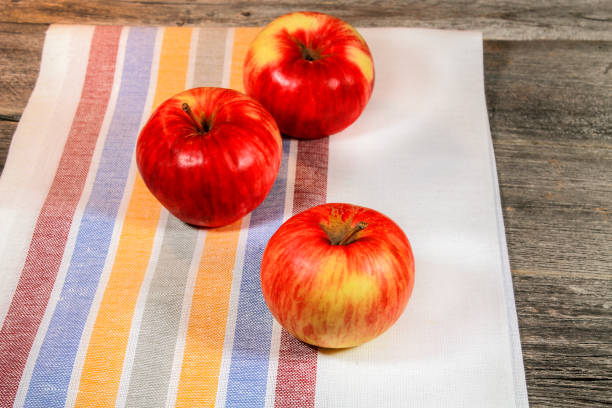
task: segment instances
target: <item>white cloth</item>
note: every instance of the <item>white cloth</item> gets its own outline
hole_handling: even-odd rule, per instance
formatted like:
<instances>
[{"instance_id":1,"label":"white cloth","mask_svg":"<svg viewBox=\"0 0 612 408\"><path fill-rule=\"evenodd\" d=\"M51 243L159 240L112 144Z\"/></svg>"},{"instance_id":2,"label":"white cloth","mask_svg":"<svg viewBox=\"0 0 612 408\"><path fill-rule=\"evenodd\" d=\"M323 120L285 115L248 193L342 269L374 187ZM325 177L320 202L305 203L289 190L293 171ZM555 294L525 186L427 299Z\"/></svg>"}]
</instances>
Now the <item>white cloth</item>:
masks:
<instances>
[{"instance_id":1,"label":"white cloth","mask_svg":"<svg viewBox=\"0 0 612 408\"><path fill-rule=\"evenodd\" d=\"M379 210L397 222L409 237L415 257L415 287L406 311L393 327L374 341L350 350L318 354L316 406L369 407L512 407L528 405L520 343L493 150L488 121L484 90L482 37L480 33L394 28L369 28L360 30L370 47L375 63L375 83L373 95L363 114L351 127L330 139L327 201L358 204Z\"/></svg>"}]
</instances>

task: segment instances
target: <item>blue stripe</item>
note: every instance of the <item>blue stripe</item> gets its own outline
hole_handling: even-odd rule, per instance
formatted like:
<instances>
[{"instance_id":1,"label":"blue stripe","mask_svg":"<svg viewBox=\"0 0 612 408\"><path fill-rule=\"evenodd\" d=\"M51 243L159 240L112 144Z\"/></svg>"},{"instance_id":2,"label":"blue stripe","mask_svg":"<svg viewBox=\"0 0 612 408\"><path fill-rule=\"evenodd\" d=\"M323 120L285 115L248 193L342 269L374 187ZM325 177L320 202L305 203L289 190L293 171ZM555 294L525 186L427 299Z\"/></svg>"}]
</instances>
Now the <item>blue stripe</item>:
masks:
<instances>
[{"instance_id":1,"label":"blue stripe","mask_svg":"<svg viewBox=\"0 0 612 408\"><path fill-rule=\"evenodd\" d=\"M103 150L93 187L79 229L74 250L61 293L53 314L36 362L26 397L26 406L37 407L64 407L76 353L106 259L119 206L123 195L148 90L156 33L155 28L131 28L128 37L121 83L116 105Z\"/></svg>"},{"instance_id":2,"label":"blue stripe","mask_svg":"<svg viewBox=\"0 0 612 408\"><path fill-rule=\"evenodd\" d=\"M240 291L236 324L227 390L226 407L264 407L266 390L273 319L262 296L260 282L260 265L264 249L269 239L282 223L284 212L289 150L289 140L283 140L283 157L278 176L270 192L263 203L252 212L248 232Z\"/></svg>"}]
</instances>

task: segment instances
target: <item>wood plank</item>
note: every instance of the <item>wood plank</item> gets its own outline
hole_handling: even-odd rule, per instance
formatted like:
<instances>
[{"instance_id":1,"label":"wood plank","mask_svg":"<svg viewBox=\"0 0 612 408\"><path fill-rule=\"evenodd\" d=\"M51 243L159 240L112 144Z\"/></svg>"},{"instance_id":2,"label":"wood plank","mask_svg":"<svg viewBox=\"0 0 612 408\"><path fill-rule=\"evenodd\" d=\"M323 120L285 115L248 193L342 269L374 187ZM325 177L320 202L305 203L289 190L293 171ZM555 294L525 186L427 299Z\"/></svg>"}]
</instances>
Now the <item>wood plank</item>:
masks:
<instances>
[{"instance_id":1,"label":"wood plank","mask_svg":"<svg viewBox=\"0 0 612 408\"><path fill-rule=\"evenodd\" d=\"M610 295L612 287L610 280L600 281L570 275L552 277L535 273L527 275L515 273L513 278L518 311L524 362L531 407L590 407L607 405L612 401L611 384L612 373L610 337Z\"/></svg>"},{"instance_id":2,"label":"wood plank","mask_svg":"<svg viewBox=\"0 0 612 408\"><path fill-rule=\"evenodd\" d=\"M0 101L0 120L18 121L21 114L34 87L38 75L46 25L38 24L34 25L28 24L14 24L0 23L0 87L2 94Z\"/></svg>"},{"instance_id":3,"label":"wood plank","mask_svg":"<svg viewBox=\"0 0 612 408\"><path fill-rule=\"evenodd\" d=\"M45 32L47 25L41 24L30 24L0 23L0 88L1 92L0 105L0 175L4 166L12 136L33 89L38 75Z\"/></svg>"},{"instance_id":4,"label":"wood plank","mask_svg":"<svg viewBox=\"0 0 612 408\"><path fill-rule=\"evenodd\" d=\"M502 132L498 136L511 140L519 136L535 140L545 140L563 143L581 141L597 144L612 142L612 57L612 47L609 42L550 41L516 41L506 42L486 41L485 46L485 77L491 124Z\"/></svg>"},{"instance_id":5,"label":"wood plank","mask_svg":"<svg viewBox=\"0 0 612 408\"><path fill-rule=\"evenodd\" d=\"M555 39L612 40L610 25L612 13L612 2L605 0L590 0L586 1L562 0L553 2L515 1L494 1L488 0L441 2L433 0L394 0L382 2L374 0L360 1L340 0L336 1L266 0L256 2L236 1L172 1L140 0L107 1L97 0L84 2L76 0L58 1L46 1L42 0L22 1L4 1L4 7L0 7L0 22L39 23L68 23L146 25L214 25L219 26L264 25L279 15L295 10L316 10L339 16L358 26L405 26L483 31L486 39Z\"/></svg>"},{"instance_id":6,"label":"wood plank","mask_svg":"<svg viewBox=\"0 0 612 408\"><path fill-rule=\"evenodd\" d=\"M17 122L7 121L0 120L0 175L6 161L11 140L17 126Z\"/></svg>"},{"instance_id":7,"label":"wood plank","mask_svg":"<svg viewBox=\"0 0 612 408\"><path fill-rule=\"evenodd\" d=\"M590 407L612 402L612 275L612 227L609 221L612 198L612 77L608 64L612 49L611 42L487 41L485 45L485 86L498 172L530 403L535 407Z\"/></svg>"},{"instance_id":8,"label":"wood plank","mask_svg":"<svg viewBox=\"0 0 612 408\"><path fill-rule=\"evenodd\" d=\"M533 270L542 273L554 273L571 277L577 265L593 279L612 279L609 268L612 263L612 231L610 223L610 205L612 201L612 147L597 148L579 143L570 146L551 143L525 144L510 144L506 142L495 142L495 148L499 178L502 189L502 200L509 248L512 254L512 267L524 271Z\"/></svg>"}]
</instances>

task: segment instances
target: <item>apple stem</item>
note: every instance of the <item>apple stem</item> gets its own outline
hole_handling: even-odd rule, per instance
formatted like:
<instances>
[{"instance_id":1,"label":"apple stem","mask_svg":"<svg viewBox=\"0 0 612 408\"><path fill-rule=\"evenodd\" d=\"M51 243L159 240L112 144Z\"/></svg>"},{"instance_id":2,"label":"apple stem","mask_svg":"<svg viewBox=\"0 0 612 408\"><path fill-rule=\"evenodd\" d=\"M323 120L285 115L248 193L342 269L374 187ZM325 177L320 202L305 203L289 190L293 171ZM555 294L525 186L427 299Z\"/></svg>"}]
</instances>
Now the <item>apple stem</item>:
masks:
<instances>
[{"instance_id":1,"label":"apple stem","mask_svg":"<svg viewBox=\"0 0 612 408\"><path fill-rule=\"evenodd\" d=\"M299 48L303 58L308 61L314 61L318 59L319 59L319 57L318 53L309 47L296 40L296 42Z\"/></svg>"},{"instance_id":2,"label":"apple stem","mask_svg":"<svg viewBox=\"0 0 612 408\"><path fill-rule=\"evenodd\" d=\"M204 128L200 122L195 116L189 105L185 102L182 105L182 110L187 113L196 127L199 133L205 133L209 130Z\"/></svg>"},{"instance_id":3,"label":"apple stem","mask_svg":"<svg viewBox=\"0 0 612 408\"><path fill-rule=\"evenodd\" d=\"M348 232L340 241L337 245L346 245L352 242L355 235L359 232L366 228L368 224L364 222L359 222L350 230Z\"/></svg>"}]
</instances>

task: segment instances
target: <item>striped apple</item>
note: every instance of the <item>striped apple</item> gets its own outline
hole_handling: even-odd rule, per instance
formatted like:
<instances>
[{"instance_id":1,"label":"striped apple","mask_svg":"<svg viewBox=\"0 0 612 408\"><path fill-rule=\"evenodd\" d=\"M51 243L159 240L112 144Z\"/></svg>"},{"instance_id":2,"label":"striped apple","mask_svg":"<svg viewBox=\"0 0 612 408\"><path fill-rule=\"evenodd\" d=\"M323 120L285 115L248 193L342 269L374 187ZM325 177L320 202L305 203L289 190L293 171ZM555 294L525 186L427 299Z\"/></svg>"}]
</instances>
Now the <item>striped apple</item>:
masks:
<instances>
[{"instance_id":1,"label":"striped apple","mask_svg":"<svg viewBox=\"0 0 612 408\"><path fill-rule=\"evenodd\" d=\"M319 138L339 132L351 124L360 116L370 97L374 82L374 64L366 40L350 25L337 17L315 12L294 12L275 19L259 33L249 48L245 61L243 77L246 93L260 101L275 118L282 133L296 138L307 139Z\"/></svg>"},{"instance_id":2,"label":"striped apple","mask_svg":"<svg viewBox=\"0 0 612 408\"><path fill-rule=\"evenodd\" d=\"M261 285L264 298L275 319L289 332L304 342L324 348L341 348L355 346L377 337L393 325L405 309L414 285L414 259L408 239L398 225L384 215L372 209L348 204L333 203L316 206L292 217L279 228L269 241L263 255L261 269Z\"/></svg>"},{"instance_id":3,"label":"striped apple","mask_svg":"<svg viewBox=\"0 0 612 408\"><path fill-rule=\"evenodd\" d=\"M151 116L139 135L136 148L136 161L143 180L151 192L169 212L186 223L207 227L216 227L228 224L244 216L261 204L272 187L278 173L282 153L281 136L273 118L255 99L234 90L211 87L201 87L184 91L163 102Z\"/></svg>"}]
</instances>

